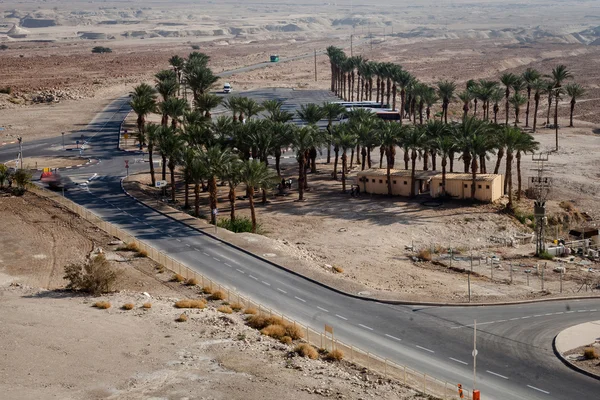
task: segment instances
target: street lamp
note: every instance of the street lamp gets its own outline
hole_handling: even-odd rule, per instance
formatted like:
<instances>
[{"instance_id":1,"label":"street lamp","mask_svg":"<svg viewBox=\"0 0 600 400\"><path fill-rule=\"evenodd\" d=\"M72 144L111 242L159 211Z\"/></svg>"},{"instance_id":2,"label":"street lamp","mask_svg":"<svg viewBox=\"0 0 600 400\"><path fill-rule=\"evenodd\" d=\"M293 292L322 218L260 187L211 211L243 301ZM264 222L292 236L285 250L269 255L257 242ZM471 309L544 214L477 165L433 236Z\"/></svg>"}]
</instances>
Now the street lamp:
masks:
<instances>
[{"instance_id":1,"label":"street lamp","mask_svg":"<svg viewBox=\"0 0 600 400\"><path fill-rule=\"evenodd\" d=\"M22 138L20 135L17 139L19 143L19 152L20 164L20 168L23 169L23 162L22 145Z\"/></svg>"},{"instance_id":2,"label":"street lamp","mask_svg":"<svg viewBox=\"0 0 600 400\"><path fill-rule=\"evenodd\" d=\"M62 147L64 151L65 148L64 137L65 133L66 132L62 132Z\"/></svg>"}]
</instances>

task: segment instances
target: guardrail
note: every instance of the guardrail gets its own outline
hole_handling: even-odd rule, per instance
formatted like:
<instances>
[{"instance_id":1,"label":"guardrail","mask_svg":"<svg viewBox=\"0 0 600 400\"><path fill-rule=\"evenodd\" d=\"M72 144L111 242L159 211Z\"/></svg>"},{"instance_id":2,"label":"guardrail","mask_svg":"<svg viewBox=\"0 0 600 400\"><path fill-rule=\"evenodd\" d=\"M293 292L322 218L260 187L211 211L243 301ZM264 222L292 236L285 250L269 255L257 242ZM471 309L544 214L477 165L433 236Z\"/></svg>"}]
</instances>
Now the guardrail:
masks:
<instances>
[{"instance_id":1,"label":"guardrail","mask_svg":"<svg viewBox=\"0 0 600 400\"><path fill-rule=\"evenodd\" d=\"M141 251L145 251L148 257L162 265L169 270L182 276L187 279L194 278L204 287L209 287L213 290L219 290L225 294L227 301L240 303L246 308L251 307L255 308L262 314L281 317L285 322L301 327L305 334L305 340L316 347L328 350L337 349L343 351L345 358L355 363L377 372L387 379L394 379L422 393L446 400L461 399L456 384L440 380L411 368L397 363L336 339L324 332L318 332L310 327L258 303L225 286L218 283L189 268L165 253L147 244L114 225L104 220L90 211L55 192L35 186L34 191L40 195L56 202L85 219L110 235L119 239L126 243L135 243ZM463 399L471 399L471 391L463 388Z\"/></svg>"}]
</instances>

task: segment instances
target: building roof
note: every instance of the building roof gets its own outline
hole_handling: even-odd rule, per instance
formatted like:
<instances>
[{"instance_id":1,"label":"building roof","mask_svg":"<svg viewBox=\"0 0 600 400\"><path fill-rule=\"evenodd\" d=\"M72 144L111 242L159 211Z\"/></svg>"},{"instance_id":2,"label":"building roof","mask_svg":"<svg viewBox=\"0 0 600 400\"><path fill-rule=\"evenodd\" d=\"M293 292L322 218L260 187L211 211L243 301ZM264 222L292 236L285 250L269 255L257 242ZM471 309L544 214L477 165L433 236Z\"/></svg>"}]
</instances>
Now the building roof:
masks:
<instances>
[{"instance_id":1,"label":"building roof","mask_svg":"<svg viewBox=\"0 0 600 400\"><path fill-rule=\"evenodd\" d=\"M446 173L446 180L453 180L468 181L472 180L472 173ZM492 181L497 178L501 178L501 175L495 174L476 174L476 181ZM436 170L437 174L431 178L434 179L441 180L443 175Z\"/></svg>"},{"instance_id":2,"label":"building roof","mask_svg":"<svg viewBox=\"0 0 600 400\"><path fill-rule=\"evenodd\" d=\"M360 177L367 176L365 177L380 176L387 176L387 169L383 168L381 169L374 168L362 171L358 171L357 176ZM431 171L415 170L415 177L418 179L428 179L437 174L438 174L438 171ZM401 177L411 177L411 170L404 170L390 169L390 176Z\"/></svg>"}]
</instances>

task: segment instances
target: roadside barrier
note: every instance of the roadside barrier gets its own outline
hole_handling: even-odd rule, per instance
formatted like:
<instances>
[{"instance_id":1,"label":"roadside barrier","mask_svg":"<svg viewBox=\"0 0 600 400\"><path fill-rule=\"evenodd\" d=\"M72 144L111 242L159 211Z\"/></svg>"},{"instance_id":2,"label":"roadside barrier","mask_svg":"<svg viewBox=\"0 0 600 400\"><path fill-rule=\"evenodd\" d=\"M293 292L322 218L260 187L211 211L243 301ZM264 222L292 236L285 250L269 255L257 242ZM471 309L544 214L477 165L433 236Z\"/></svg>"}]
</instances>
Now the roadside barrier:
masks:
<instances>
[{"instance_id":1,"label":"roadside barrier","mask_svg":"<svg viewBox=\"0 0 600 400\"><path fill-rule=\"evenodd\" d=\"M306 341L317 348L329 351L335 349L343 351L345 359L376 372L387 379L393 379L419 392L445 400L472 399L471 392L463 387L463 397L459 396L457 384L440 380L404 365L399 364L336 339L325 331L319 332L310 327L269 308L265 307L249 298L196 272L163 252L141 241L114 225L104 220L90 211L55 192L36 186L32 189L36 194L52 200L85 219L110 235L128 244L133 243L142 251L146 252L148 257L171 271L180 275L187 279L195 278L202 287L209 287L214 291L220 291L224 293L228 302L238 302L246 308L255 308L261 314L280 317L287 323L300 327L304 333Z\"/></svg>"}]
</instances>

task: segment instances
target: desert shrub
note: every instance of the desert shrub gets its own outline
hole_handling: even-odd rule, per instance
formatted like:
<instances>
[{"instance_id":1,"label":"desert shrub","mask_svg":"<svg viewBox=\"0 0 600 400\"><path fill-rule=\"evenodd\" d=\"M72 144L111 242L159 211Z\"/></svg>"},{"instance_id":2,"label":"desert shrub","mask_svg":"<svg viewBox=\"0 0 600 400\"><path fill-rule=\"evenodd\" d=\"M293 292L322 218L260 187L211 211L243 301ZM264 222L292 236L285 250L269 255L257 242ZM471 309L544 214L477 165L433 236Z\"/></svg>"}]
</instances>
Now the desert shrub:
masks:
<instances>
[{"instance_id":1,"label":"desert shrub","mask_svg":"<svg viewBox=\"0 0 600 400\"><path fill-rule=\"evenodd\" d=\"M174 321L179 322L186 322L188 320L188 316L184 313L183 313Z\"/></svg>"},{"instance_id":2,"label":"desert shrub","mask_svg":"<svg viewBox=\"0 0 600 400\"><path fill-rule=\"evenodd\" d=\"M112 53L112 49L107 47L99 46L97 46L92 49L92 53L98 53L96 54L107 53Z\"/></svg>"},{"instance_id":3,"label":"desert shrub","mask_svg":"<svg viewBox=\"0 0 600 400\"><path fill-rule=\"evenodd\" d=\"M593 360L598 359L598 355L595 348L593 347L589 347L584 349L583 357L587 360Z\"/></svg>"},{"instance_id":4,"label":"desert shrub","mask_svg":"<svg viewBox=\"0 0 600 400\"><path fill-rule=\"evenodd\" d=\"M327 355L325 357L326 360L331 361L338 362L342 360L344 356L344 354L341 350L337 349L335 349L327 353Z\"/></svg>"},{"instance_id":5,"label":"desert shrub","mask_svg":"<svg viewBox=\"0 0 600 400\"><path fill-rule=\"evenodd\" d=\"M194 286L198 285L198 280L195 278L190 278L184 283L188 286Z\"/></svg>"},{"instance_id":6,"label":"desert shrub","mask_svg":"<svg viewBox=\"0 0 600 400\"><path fill-rule=\"evenodd\" d=\"M222 291L214 291L208 298L208 300L224 300L226 296L225 295Z\"/></svg>"},{"instance_id":7,"label":"desert shrub","mask_svg":"<svg viewBox=\"0 0 600 400\"><path fill-rule=\"evenodd\" d=\"M7 50L9 48L6 44L2 44L1 46L0 44L0 50Z\"/></svg>"},{"instance_id":8,"label":"desert shrub","mask_svg":"<svg viewBox=\"0 0 600 400\"><path fill-rule=\"evenodd\" d=\"M250 327L260 330L270 325L279 325L284 326L284 322L280 317L268 316L256 314L250 317L247 322Z\"/></svg>"},{"instance_id":9,"label":"desert shrub","mask_svg":"<svg viewBox=\"0 0 600 400\"><path fill-rule=\"evenodd\" d=\"M291 345L293 341L291 337L287 336L285 336L280 339L281 343L288 345Z\"/></svg>"},{"instance_id":10,"label":"desert shrub","mask_svg":"<svg viewBox=\"0 0 600 400\"><path fill-rule=\"evenodd\" d=\"M94 303L94 305L93 306L100 309L107 309L111 307L111 303L106 301L101 301Z\"/></svg>"},{"instance_id":11,"label":"desert shrub","mask_svg":"<svg viewBox=\"0 0 600 400\"><path fill-rule=\"evenodd\" d=\"M562 201L559 203L559 207L560 207L566 211L568 212L572 212L576 210L576 209L573 203L569 201Z\"/></svg>"},{"instance_id":12,"label":"desert shrub","mask_svg":"<svg viewBox=\"0 0 600 400\"><path fill-rule=\"evenodd\" d=\"M165 267L163 265L159 264L156 268L157 272L160 274L164 273L165 271Z\"/></svg>"},{"instance_id":13,"label":"desert shrub","mask_svg":"<svg viewBox=\"0 0 600 400\"><path fill-rule=\"evenodd\" d=\"M546 251L542 251L544 252L539 253L538 258L545 260L551 260L555 257L554 256Z\"/></svg>"},{"instance_id":14,"label":"desert shrub","mask_svg":"<svg viewBox=\"0 0 600 400\"><path fill-rule=\"evenodd\" d=\"M260 330L261 334L274 338L279 340L286 336L286 331L284 326L280 325L268 325L268 326Z\"/></svg>"},{"instance_id":15,"label":"desert shrub","mask_svg":"<svg viewBox=\"0 0 600 400\"><path fill-rule=\"evenodd\" d=\"M417 256L420 260L425 261L431 261L432 259L431 253L430 250L426 249L423 249L418 252Z\"/></svg>"},{"instance_id":16,"label":"desert shrub","mask_svg":"<svg viewBox=\"0 0 600 400\"><path fill-rule=\"evenodd\" d=\"M195 44L190 46L192 47L191 48L194 50L200 50L200 46Z\"/></svg>"},{"instance_id":17,"label":"desert shrub","mask_svg":"<svg viewBox=\"0 0 600 400\"><path fill-rule=\"evenodd\" d=\"M147 251L143 250L139 250L135 255L135 257L141 258L145 258L149 256L148 255Z\"/></svg>"},{"instance_id":18,"label":"desert shrub","mask_svg":"<svg viewBox=\"0 0 600 400\"><path fill-rule=\"evenodd\" d=\"M183 299L176 302L175 305L176 308L187 308L204 309L206 306L206 302L202 299L195 300L193 299Z\"/></svg>"},{"instance_id":19,"label":"desert shrub","mask_svg":"<svg viewBox=\"0 0 600 400\"><path fill-rule=\"evenodd\" d=\"M211 294L213 291L211 287L205 286L202 289L202 293L207 294Z\"/></svg>"},{"instance_id":20,"label":"desert shrub","mask_svg":"<svg viewBox=\"0 0 600 400\"><path fill-rule=\"evenodd\" d=\"M307 357L311 359L317 359L318 357L318 353L316 349L312 346L309 344L305 343L301 343L294 348L294 352L303 357Z\"/></svg>"},{"instance_id":21,"label":"desert shrub","mask_svg":"<svg viewBox=\"0 0 600 400\"><path fill-rule=\"evenodd\" d=\"M6 165L0 163L0 187L4 187L5 182L7 181L10 176L10 171Z\"/></svg>"},{"instance_id":22,"label":"desert shrub","mask_svg":"<svg viewBox=\"0 0 600 400\"><path fill-rule=\"evenodd\" d=\"M333 266L333 271L336 273L343 273L344 271L344 269L338 266Z\"/></svg>"},{"instance_id":23,"label":"desert shrub","mask_svg":"<svg viewBox=\"0 0 600 400\"><path fill-rule=\"evenodd\" d=\"M233 222L229 219L225 218L218 221L217 225L220 227L228 230L235 233L239 233L252 232L252 220L246 217L241 218L236 218ZM257 232L260 233L261 231L261 227L259 223L257 226Z\"/></svg>"},{"instance_id":24,"label":"desert shrub","mask_svg":"<svg viewBox=\"0 0 600 400\"><path fill-rule=\"evenodd\" d=\"M233 311L230 306L225 305L221 305L221 306L217 308L217 311L227 314L231 314Z\"/></svg>"},{"instance_id":25,"label":"desert shrub","mask_svg":"<svg viewBox=\"0 0 600 400\"><path fill-rule=\"evenodd\" d=\"M254 315L258 314L258 310L254 309L256 308L249 307L244 310L244 314L249 315Z\"/></svg>"},{"instance_id":26,"label":"desert shrub","mask_svg":"<svg viewBox=\"0 0 600 400\"><path fill-rule=\"evenodd\" d=\"M124 310L131 310L136 306L132 303L127 303L122 306L123 311Z\"/></svg>"},{"instance_id":27,"label":"desert shrub","mask_svg":"<svg viewBox=\"0 0 600 400\"><path fill-rule=\"evenodd\" d=\"M171 279L171 281L175 282L179 282L180 283L185 281L185 279L182 275L178 274L174 274Z\"/></svg>"},{"instance_id":28,"label":"desert shrub","mask_svg":"<svg viewBox=\"0 0 600 400\"><path fill-rule=\"evenodd\" d=\"M299 326L291 324L287 324L285 327L286 335L293 339L294 340L302 339L304 337L304 333L302 329Z\"/></svg>"},{"instance_id":29,"label":"desert shrub","mask_svg":"<svg viewBox=\"0 0 600 400\"><path fill-rule=\"evenodd\" d=\"M132 242L127 244L123 247L119 248L118 250L124 251L139 252L140 250L136 243Z\"/></svg>"},{"instance_id":30,"label":"desert shrub","mask_svg":"<svg viewBox=\"0 0 600 400\"><path fill-rule=\"evenodd\" d=\"M31 185L32 174L30 172L23 169L18 169L13 175L13 179L19 192L22 193Z\"/></svg>"},{"instance_id":31,"label":"desert shrub","mask_svg":"<svg viewBox=\"0 0 600 400\"><path fill-rule=\"evenodd\" d=\"M96 295L103 293L111 292L115 283L118 279L119 273L113 269L102 253L96 257L84 263L75 264L71 264L65 267L65 272L64 279L68 281L67 289L86 292Z\"/></svg>"},{"instance_id":32,"label":"desert shrub","mask_svg":"<svg viewBox=\"0 0 600 400\"><path fill-rule=\"evenodd\" d=\"M152 306L152 304L148 302L146 303L145 303L141 306L145 309L150 309Z\"/></svg>"},{"instance_id":33,"label":"desert shrub","mask_svg":"<svg viewBox=\"0 0 600 400\"><path fill-rule=\"evenodd\" d=\"M4 94L8 94L8 95L12 94L12 88L10 86L6 86L8 87L0 88L0 93Z\"/></svg>"},{"instance_id":34,"label":"desert shrub","mask_svg":"<svg viewBox=\"0 0 600 400\"><path fill-rule=\"evenodd\" d=\"M230 305L231 309L236 312L240 311L244 308L242 304L238 303L234 303Z\"/></svg>"}]
</instances>

